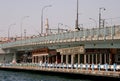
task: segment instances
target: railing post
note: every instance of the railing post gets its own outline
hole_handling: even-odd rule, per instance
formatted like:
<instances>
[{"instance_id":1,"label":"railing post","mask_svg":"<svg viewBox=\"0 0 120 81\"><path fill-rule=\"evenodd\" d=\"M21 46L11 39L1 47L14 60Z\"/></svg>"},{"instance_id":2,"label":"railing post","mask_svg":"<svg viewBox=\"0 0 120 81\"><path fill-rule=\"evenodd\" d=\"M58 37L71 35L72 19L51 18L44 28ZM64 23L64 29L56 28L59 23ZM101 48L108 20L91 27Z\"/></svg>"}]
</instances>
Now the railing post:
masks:
<instances>
[{"instance_id":1,"label":"railing post","mask_svg":"<svg viewBox=\"0 0 120 81\"><path fill-rule=\"evenodd\" d=\"M86 62L86 71L88 71L88 64Z\"/></svg>"},{"instance_id":2,"label":"railing post","mask_svg":"<svg viewBox=\"0 0 120 81\"><path fill-rule=\"evenodd\" d=\"M68 69L68 63L67 65L67 71Z\"/></svg>"},{"instance_id":3,"label":"railing post","mask_svg":"<svg viewBox=\"0 0 120 81\"><path fill-rule=\"evenodd\" d=\"M92 71L94 71L94 64L91 65Z\"/></svg>"},{"instance_id":4,"label":"railing post","mask_svg":"<svg viewBox=\"0 0 120 81\"><path fill-rule=\"evenodd\" d=\"M106 64L108 63L104 64L106 72L107 70L108 72L108 64Z\"/></svg>"},{"instance_id":5,"label":"railing post","mask_svg":"<svg viewBox=\"0 0 120 81\"><path fill-rule=\"evenodd\" d=\"M46 63L46 68L48 68L48 63Z\"/></svg>"},{"instance_id":6,"label":"railing post","mask_svg":"<svg viewBox=\"0 0 120 81\"><path fill-rule=\"evenodd\" d=\"M63 62L62 67L64 70L64 64Z\"/></svg>"},{"instance_id":7,"label":"railing post","mask_svg":"<svg viewBox=\"0 0 120 81\"><path fill-rule=\"evenodd\" d=\"M82 70L83 64L81 62L80 66L81 71Z\"/></svg>"},{"instance_id":8,"label":"railing post","mask_svg":"<svg viewBox=\"0 0 120 81\"><path fill-rule=\"evenodd\" d=\"M57 68L57 63L56 65L56 70Z\"/></svg>"},{"instance_id":9,"label":"railing post","mask_svg":"<svg viewBox=\"0 0 120 81\"><path fill-rule=\"evenodd\" d=\"M61 65L62 64L59 64L59 70Z\"/></svg>"},{"instance_id":10,"label":"railing post","mask_svg":"<svg viewBox=\"0 0 120 81\"><path fill-rule=\"evenodd\" d=\"M71 69L73 69L73 64L71 64Z\"/></svg>"},{"instance_id":11,"label":"railing post","mask_svg":"<svg viewBox=\"0 0 120 81\"><path fill-rule=\"evenodd\" d=\"M116 70L116 68L117 66L115 62L113 65L114 73Z\"/></svg>"},{"instance_id":12,"label":"railing post","mask_svg":"<svg viewBox=\"0 0 120 81\"><path fill-rule=\"evenodd\" d=\"M101 68L100 62L98 65L99 72Z\"/></svg>"},{"instance_id":13,"label":"railing post","mask_svg":"<svg viewBox=\"0 0 120 81\"><path fill-rule=\"evenodd\" d=\"M54 63L52 63L52 68L54 68Z\"/></svg>"},{"instance_id":14,"label":"railing post","mask_svg":"<svg viewBox=\"0 0 120 81\"><path fill-rule=\"evenodd\" d=\"M76 68L78 71L78 63L76 63Z\"/></svg>"}]
</instances>

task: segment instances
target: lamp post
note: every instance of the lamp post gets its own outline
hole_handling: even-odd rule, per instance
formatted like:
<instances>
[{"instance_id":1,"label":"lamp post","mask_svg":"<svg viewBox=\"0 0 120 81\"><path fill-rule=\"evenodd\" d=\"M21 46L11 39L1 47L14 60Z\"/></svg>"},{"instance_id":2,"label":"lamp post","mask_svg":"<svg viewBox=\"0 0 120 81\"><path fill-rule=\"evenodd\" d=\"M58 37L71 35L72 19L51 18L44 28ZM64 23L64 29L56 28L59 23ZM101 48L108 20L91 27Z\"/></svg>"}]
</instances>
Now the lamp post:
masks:
<instances>
[{"instance_id":1,"label":"lamp post","mask_svg":"<svg viewBox=\"0 0 120 81\"><path fill-rule=\"evenodd\" d=\"M23 21L25 18L29 18L29 16L26 16L22 17L20 26L21 28L21 41L23 36L22 35L22 29Z\"/></svg>"},{"instance_id":2,"label":"lamp post","mask_svg":"<svg viewBox=\"0 0 120 81\"><path fill-rule=\"evenodd\" d=\"M58 23L58 34L60 31L59 32L60 29L60 25L64 25L62 23Z\"/></svg>"},{"instance_id":3,"label":"lamp post","mask_svg":"<svg viewBox=\"0 0 120 81\"><path fill-rule=\"evenodd\" d=\"M107 10L103 7L99 8L99 28L101 28L101 19L102 21L101 16L101 10L105 10L103 11Z\"/></svg>"},{"instance_id":4,"label":"lamp post","mask_svg":"<svg viewBox=\"0 0 120 81\"><path fill-rule=\"evenodd\" d=\"M95 26L97 29L97 23L95 19L91 18L88 19L95 21L93 22L95 22Z\"/></svg>"},{"instance_id":5,"label":"lamp post","mask_svg":"<svg viewBox=\"0 0 120 81\"><path fill-rule=\"evenodd\" d=\"M41 35L43 32L43 12L45 8L53 6L51 5L46 5L48 6L44 6L42 9L41 20Z\"/></svg>"},{"instance_id":6,"label":"lamp post","mask_svg":"<svg viewBox=\"0 0 120 81\"><path fill-rule=\"evenodd\" d=\"M10 39L10 30L11 26L16 25L15 22L14 24L10 24L8 30L8 42Z\"/></svg>"}]
</instances>

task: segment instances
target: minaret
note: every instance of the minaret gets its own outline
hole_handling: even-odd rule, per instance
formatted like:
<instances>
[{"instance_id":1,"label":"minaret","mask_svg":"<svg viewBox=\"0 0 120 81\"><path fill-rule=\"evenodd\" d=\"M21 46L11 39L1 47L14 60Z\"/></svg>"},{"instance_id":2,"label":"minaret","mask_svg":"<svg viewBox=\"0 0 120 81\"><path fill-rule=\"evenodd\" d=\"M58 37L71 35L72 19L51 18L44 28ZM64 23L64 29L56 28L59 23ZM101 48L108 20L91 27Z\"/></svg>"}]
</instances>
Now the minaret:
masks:
<instances>
[{"instance_id":1,"label":"minaret","mask_svg":"<svg viewBox=\"0 0 120 81\"><path fill-rule=\"evenodd\" d=\"M48 30L49 28L48 17L46 20L45 26L46 30L46 34L50 34L49 33L48 31L50 30Z\"/></svg>"}]
</instances>

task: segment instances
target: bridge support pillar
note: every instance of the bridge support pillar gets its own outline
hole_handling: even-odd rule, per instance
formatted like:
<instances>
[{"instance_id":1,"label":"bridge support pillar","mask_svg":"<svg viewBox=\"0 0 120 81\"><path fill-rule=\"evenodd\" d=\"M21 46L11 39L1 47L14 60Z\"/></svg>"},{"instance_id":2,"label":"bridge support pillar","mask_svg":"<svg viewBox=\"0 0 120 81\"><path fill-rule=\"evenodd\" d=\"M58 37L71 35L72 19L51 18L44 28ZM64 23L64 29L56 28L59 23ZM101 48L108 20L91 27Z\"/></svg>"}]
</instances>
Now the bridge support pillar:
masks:
<instances>
[{"instance_id":1,"label":"bridge support pillar","mask_svg":"<svg viewBox=\"0 0 120 81\"><path fill-rule=\"evenodd\" d=\"M16 52L14 52L12 63L16 63Z\"/></svg>"}]
</instances>

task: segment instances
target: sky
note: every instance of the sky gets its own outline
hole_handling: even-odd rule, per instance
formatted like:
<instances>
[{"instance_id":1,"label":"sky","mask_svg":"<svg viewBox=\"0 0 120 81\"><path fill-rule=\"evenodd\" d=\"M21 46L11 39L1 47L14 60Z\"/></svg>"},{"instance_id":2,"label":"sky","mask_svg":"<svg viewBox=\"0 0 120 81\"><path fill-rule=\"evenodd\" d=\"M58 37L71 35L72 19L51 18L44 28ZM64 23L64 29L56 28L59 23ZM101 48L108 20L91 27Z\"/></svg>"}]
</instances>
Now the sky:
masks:
<instances>
[{"instance_id":1,"label":"sky","mask_svg":"<svg viewBox=\"0 0 120 81\"><path fill-rule=\"evenodd\" d=\"M41 19L42 11L43 7L50 5L53 5L50 7L46 7L43 11L43 24L45 25L46 20L48 17L49 27L51 29L58 29L58 24L60 23L64 24L59 27L62 28L67 29L74 30L75 26L76 15L77 7L77 0L0 0L0 37L7 37L8 35L8 31L10 32L9 35L12 36L20 36L21 34L21 27L22 29L22 34L24 34L24 30L26 30L26 34L27 36L34 35L38 35L41 31ZM119 25L120 23L120 0L79 0L79 6L78 10L79 14L79 24L85 28L89 28L98 27L99 13L99 8L105 7L104 8L107 10L101 10L101 18L104 19L105 19L105 24L106 26L111 25ZM44 28L44 33L45 31L45 26ZM91 18L93 19L88 19Z\"/></svg>"}]
</instances>

